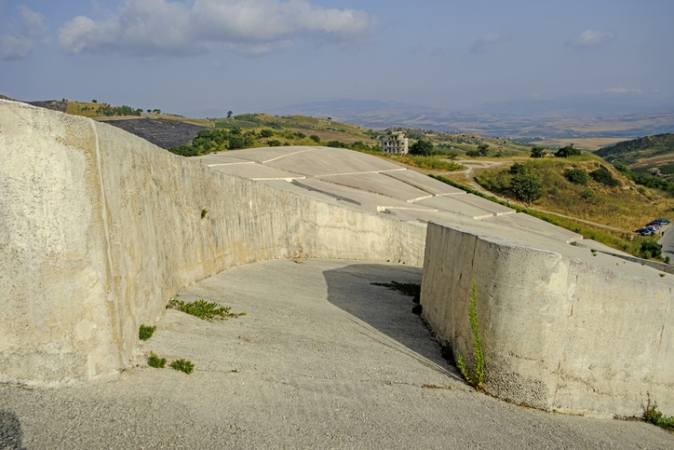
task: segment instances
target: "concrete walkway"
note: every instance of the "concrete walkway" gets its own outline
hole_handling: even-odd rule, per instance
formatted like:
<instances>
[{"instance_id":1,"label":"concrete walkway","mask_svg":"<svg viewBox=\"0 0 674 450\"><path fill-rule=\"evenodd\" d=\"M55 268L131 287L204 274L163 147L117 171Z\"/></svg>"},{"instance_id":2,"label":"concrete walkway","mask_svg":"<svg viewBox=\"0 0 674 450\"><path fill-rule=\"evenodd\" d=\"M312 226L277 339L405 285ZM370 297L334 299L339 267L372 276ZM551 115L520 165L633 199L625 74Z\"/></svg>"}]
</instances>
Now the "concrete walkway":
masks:
<instances>
[{"instance_id":1,"label":"concrete walkway","mask_svg":"<svg viewBox=\"0 0 674 450\"><path fill-rule=\"evenodd\" d=\"M139 449L308 448L429 449L434 448L573 449L674 449L674 435L642 422L549 414L509 404L472 391L440 357L440 349L418 316L411 313L412 299L370 283L375 282L420 282L421 270L413 266L326 260L280 260L234 268L182 290L179 299L216 301L246 315L238 319L209 323L171 309L166 311L153 338L143 344L137 366L112 380L59 389L39 390L0 385L0 449ZM168 369L152 369L144 363L150 351L168 359L187 358L196 365L191 376Z\"/></svg>"}]
</instances>

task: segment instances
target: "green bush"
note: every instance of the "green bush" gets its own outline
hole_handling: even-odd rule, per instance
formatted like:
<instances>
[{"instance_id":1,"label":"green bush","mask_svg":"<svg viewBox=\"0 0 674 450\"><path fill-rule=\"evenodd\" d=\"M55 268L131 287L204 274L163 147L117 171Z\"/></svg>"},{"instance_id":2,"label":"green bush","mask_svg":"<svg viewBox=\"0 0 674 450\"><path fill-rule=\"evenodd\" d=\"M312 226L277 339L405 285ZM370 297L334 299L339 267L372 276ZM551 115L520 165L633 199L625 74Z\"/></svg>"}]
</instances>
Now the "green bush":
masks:
<instances>
[{"instance_id":1,"label":"green bush","mask_svg":"<svg viewBox=\"0 0 674 450\"><path fill-rule=\"evenodd\" d=\"M281 146L282 145L281 141L277 140L269 140L267 144L271 147Z\"/></svg>"},{"instance_id":2,"label":"green bush","mask_svg":"<svg viewBox=\"0 0 674 450\"><path fill-rule=\"evenodd\" d=\"M161 358L157 357L154 353L150 353L150 355L148 359L148 365L155 368L164 368L166 363L167 362L165 358Z\"/></svg>"},{"instance_id":3,"label":"green bush","mask_svg":"<svg viewBox=\"0 0 674 450\"><path fill-rule=\"evenodd\" d=\"M655 425L674 431L674 416L667 417L662 414L658 409L655 403L651 408L650 403L650 397L644 417L644 420Z\"/></svg>"},{"instance_id":4,"label":"green bush","mask_svg":"<svg viewBox=\"0 0 674 450\"><path fill-rule=\"evenodd\" d=\"M640 252L641 256L645 259L655 258L662 259L662 245L658 244L656 240L648 240L643 242L642 241L640 248Z\"/></svg>"},{"instance_id":5,"label":"green bush","mask_svg":"<svg viewBox=\"0 0 674 450\"><path fill-rule=\"evenodd\" d=\"M512 191L518 199L526 203L531 203L541 197L544 192L543 187L543 183L537 176L526 173L524 174L519 174L512 177L511 184L511 189Z\"/></svg>"},{"instance_id":6,"label":"green bush","mask_svg":"<svg viewBox=\"0 0 674 450\"><path fill-rule=\"evenodd\" d=\"M530 157L533 158L542 158L546 155L545 154L544 148L540 147L532 147Z\"/></svg>"},{"instance_id":7,"label":"green bush","mask_svg":"<svg viewBox=\"0 0 674 450\"><path fill-rule=\"evenodd\" d=\"M433 155L434 147L433 143L429 140L419 140L412 145L409 149L409 153L412 155L429 156Z\"/></svg>"},{"instance_id":8,"label":"green bush","mask_svg":"<svg viewBox=\"0 0 674 450\"><path fill-rule=\"evenodd\" d=\"M173 361L170 365L170 367L177 371L181 371L187 374L189 374L193 371L194 367L193 363L192 363L188 360L182 359L181 359Z\"/></svg>"},{"instance_id":9,"label":"green bush","mask_svg":"<svg viewBox=\"0 0 674 450\"><path fill-rule=\"evenodd\" d=\"M617 179L613 178L612 174L609 170L602 166L598 169L589 173L590 177L595 181L610 187L616 187L620 185L620 183Z\"/></svg>"},{"instance_id":10,"label":"green bush","mask_svg":"<svg viewBox=\"0 0 674 450\"><path fill-rule=\"evenodd\" d=\"M581 155L581 150L577 149L572 144L561 148L555 153L555 157L564 157L577 156Z\"/></svg>"},{"instance_id":11,"label":"green bush","mask_svg":"<svg viewBox=\"0 0 674 450\"><path fill-rule=\"evenodd\" d=\"M315 142L318 143L322 142L321 141L320 137L316 135L311 135L309 138Z\"/></svg>"},{"instance_id":12,"label":"green bush","mask_svg":"<svg viewBox=\"0 0 674 450\"><path fill-rule=\"evenodd\" d=\"M568 168L564 170L564 177L569 181L573 183L583 185L587 185L591 178L587 171L583 169L578 169Z\"/></svg>"},{"instance_id":13,"label":"green bush","mask_svg":"<svg viewBox=\"0 0 674 450\"><path fill-rule=\"evenodd\" d=\"M151 338L153 334L156 329L156 326L149 326L141 325L139 331L139 339L142 340L147 340Z\"/></svg>"},{"instance_id":14,"label":"green bush","mask_svg":"<svg viewBox=\"0 0 674 450\"><path fill-rule=\"evenodd\" d=\"M273 136L274 134L274 132L272 130L264 129L260 131L260 136L263 138L268 138Z\"/></svg>"}]
</instances>

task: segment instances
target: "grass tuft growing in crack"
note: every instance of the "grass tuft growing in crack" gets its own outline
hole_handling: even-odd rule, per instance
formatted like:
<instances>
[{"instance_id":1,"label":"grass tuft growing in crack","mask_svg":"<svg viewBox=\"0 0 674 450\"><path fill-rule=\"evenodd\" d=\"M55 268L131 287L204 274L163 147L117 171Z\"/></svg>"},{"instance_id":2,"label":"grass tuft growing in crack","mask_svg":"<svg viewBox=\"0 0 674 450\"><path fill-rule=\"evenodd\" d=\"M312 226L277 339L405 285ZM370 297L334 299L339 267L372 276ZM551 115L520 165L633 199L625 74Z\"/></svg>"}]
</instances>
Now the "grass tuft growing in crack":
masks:
<instances>
[{"instance_id":1,"label":"grass tuft growing in crack","mask_svg":"<svg viewBox=\"0 0 674 450\"><path fill-rule=\"evenodd\" d=\"M173 361L170 365L170 367L177 371L181 371L187 374L189 374L193 371L194 367L193 363L192 363L188 360L182 359L181 359Z\"/></svg>"},{"instance_id":2,"label":"grass tuft growing in crack","mask_svg":"<svg viewBox=\"0 0 674 450\"><path fill-rule=\"evenodd\" d=\"M380 283L374 282L370 284L384 287L396 291L404 295L414 297L415 304L419 302L420 294L420 284L410 283L402 283L394 281L391 281L391 283Z\"/></svg>"},{"instance_id":3,"label":"grass tuft growing in crack","mask_svg":"<svg viewBox=\"0 0 674 450\"><path fill-rule=\"evenodd\" d=\"M204 320L212 321L216 319L223 320L230 318L237 318L246 315L246 312L236 313L231 313L231 307L224 307L214 302L207 302L203 299L192 302L186 302L176 299L172 299L167 306L167 309L172 308L200 318Z\"/></svg>"},{"instance_id":4,"label":"grass tuft growing in crack","mask_svg":"<svg viewBox=\"0 0 674 450\"><path fill-rule=\"evenodd\" d=\"M151 352L149 357L148 360L148 365L155 368L164 368L167 361L165 358L160 358L153 353Z\"/></svg>"},{"instance_id":5,"label":"grass tuft growing in crack","mask_svg":"<svg viewBox=\"0 0 674 450\"><path fill-rule=\"evenodd\" d=\"M457 363L457 367L466 380L477 389L480 389L485 381L485 363L481 343L479 336L479 328L477 310L477 301L476 282L473 281L471 287L471 293L469 307L469 322L472 330L473 338L473 350L475 362L475 367L474 371L469 369L466 365L461 354L458 354Z\"/></svg>"},{"instance_id":6,"label":"grass tuft growing in crack","mask_svg":"<svg viewBox=\"0 0 674 450\"><path fill-rule=\"evenodd\" d=\"M139 331L139 339L144 341L150 339L156 329L156 326L146 326L141 324Z\"/></svg>"},{"instance_id":7,"label":"grass tuft growing in crack","mask_svg":"<svg viewBox=\"0 0 674 450\"><path fill-rule=\"evenodd\" d=\"M674 432L674 416L664 416L658 409L655 403L651 407L650 396L649 397L648 402L644 416L644 420L655 425L669 430Z\"/></svg>"}]
</instances>

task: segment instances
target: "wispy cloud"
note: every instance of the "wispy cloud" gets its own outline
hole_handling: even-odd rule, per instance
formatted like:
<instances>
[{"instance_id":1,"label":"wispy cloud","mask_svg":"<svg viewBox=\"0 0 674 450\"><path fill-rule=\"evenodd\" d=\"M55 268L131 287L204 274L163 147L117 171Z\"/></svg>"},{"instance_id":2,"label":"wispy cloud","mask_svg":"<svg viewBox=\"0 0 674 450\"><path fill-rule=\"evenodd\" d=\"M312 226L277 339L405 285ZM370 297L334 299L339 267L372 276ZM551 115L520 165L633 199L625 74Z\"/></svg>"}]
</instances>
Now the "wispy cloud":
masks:
<instances>
[{"instance_id":1,"label":"wispy cloud","mask_svg":"<svg viewBox=\"0 0 674 450\"><path fill-rule=\"evenodd\" d=\"M490 48L502 43L508 42L512 40L510 33L506 32L501 32L497 33L489 33L484 36L473 44L471 51L476 53L480 53L485 52Z\"/></svg>"},{"instance_id":2,"label":"wispy cloud","mask_svg":"<svg viewBox=\"0 0 674 450\"><path fill-rule=\"evenodd\" d=\"M567 41L567 46L575 48L581 48L592 47L600 45L613 40L615 37L613 33L602 31L596 31L588 29L584 31L574 38Z\"/></svg>"},{"instance_id":3,"label":"wispy cloud","mask_svg":"<svg viewBox=\"0 0 674 450\"><path fill-rule=\"evenodd\" d=\"M643 94L643 91L639 89L630 89L622 87L613 87L615 88L610 88L602 90L589 91L590 94Z\"/></svg>"},{"instance_id":4,"label":"wispy cloud","mask_svg":"<svg viewBox=\"0 0 674 450\"><path fill-rule=\"evenodd\" d=\"M222 43L232 51L247 54L260 54L287 48L293 39L301 37L321 41L342 44L356 41L369 32L376 23L376 18L363 11L348 9L328 9L313 5L306 0L197 0L186 2L173 2L165 0L125 0L113 14L98 22L86 16L79 16L66 23L59 31L59 44L71 53L116 51L137 56L171 55L188 55L205 51L217 44Z\"/></svg>"},{"instance_id":5,"label":"wispy cloud","mask_svg":"<svg viewBox=\"0 0 674 450\"><path fill-rule=\"evenodd\" d=\"M48 27L47 20L42 14L33 11L24 5L17 6L18 15L10 19L7 24L8 33L0 35L0 58L5 60L18 59L22 59L28 56L32 50L36 39L47 39Z\"/></svg>"}]
</instances>

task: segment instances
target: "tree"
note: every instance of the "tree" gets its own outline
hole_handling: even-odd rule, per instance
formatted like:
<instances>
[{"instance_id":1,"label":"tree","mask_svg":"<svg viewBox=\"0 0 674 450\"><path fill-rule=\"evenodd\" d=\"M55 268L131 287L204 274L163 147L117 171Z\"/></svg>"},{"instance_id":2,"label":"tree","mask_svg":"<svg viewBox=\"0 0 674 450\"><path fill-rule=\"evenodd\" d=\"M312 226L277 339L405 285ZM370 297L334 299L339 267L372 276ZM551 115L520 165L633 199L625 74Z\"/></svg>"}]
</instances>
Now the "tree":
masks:
<instances>
[{"instance_id":1,"label":"tree","mask_svg":"<svg viewBox=\"0 0 674 450\"><path fill-rule=\"evenodd\" d=\"M518 199L526 203L531 203L540 198L543 194L543 183L539 178L532 174L528 173L521 173L512 177L511 184L511 189L512 191Z\"/></svg>"},{"instance_id":2,"label":"tree","mask_svg":"<svg viewBox=\"0 0 674 450\"><path fill-rule=\"evenodd\" d=\"M264 138L268 138L273 136L274 135L273 131L266 129L264 129L260 131L260 136Z\"/></svg>"},{"instance_id":3,"label":"tree","mask_svg":"<svg viewBox=\"0 0 674 450\"><path fill-rule=\"evenodd\" d=\"M92 103L97 103L97 101L98 100L94 99L93 98Z\"/></svg>"},{"instance_id":4,"label":"tree","mask_svg":"<svg viewBox=\"0 0 674 450\"><path fill-rule=\"evenodd\" d=\"M232 117L233 113L232 111L228 111L227 113L227 117L228 119Z\"/></svg>"},{"instance_id":5,"label":"tree","mask_svg":"<svg viewBox=\"0 0 674 450\"><path fill-rule=\"evenodd\" d=\"M555 157L563 157L576 156L581 155L581 151L580 150L575 148L573 143L569 145L561 148L555 153Z\"/></svg>"},{"instance_id":6,"label":"tree","mask_svg":"<svg viewBox=\"0 0 674 450\"><path fill-rule=\"evenodd\" d=\"M487 156L488 154L489 144L483 144L485 143L478 145L477 151L480 156Z\"/></svg>"},{"instance_id":7,"label":"tree","mask_svg":"<svg viewBox=\"0 0 674 450\"><path fill-rule=\"evenodd\" d=\"M321 140L319 136L315 135L311 135L309 138L315 142L318 143L320 143Z\"/></svg>"},{"instance_id":8,"label":"tree","mask_svg":"<svg viewBox=\"0 0 674 450\"><path fill-rule=\"evenodd\" d=\"M147 109L147 112L148 114L152 112L152 110L151 109Z\"/></svg>"},{"instance_id":9,"label":"tree","mask_svg":"<svg viewBox=\"0 0 674 450\"><path fill-rule=\"evenodd\" d=\"M531 150L531 158L542 158L545 156L545 152L543 147L537 147L533 146Z\"/></svg>"},{"instance_id":10,"label":"tree","mask_svg":"<svg viewBox=\"0 0 674 450\"><path fill-rule=\"evenodd\" d=\"M429 140L419 140L413 144L409 149L409 153L415 155L427 156L431 156L434 152L434 148L433 143Z\"/></svg>"}]
</instances>

